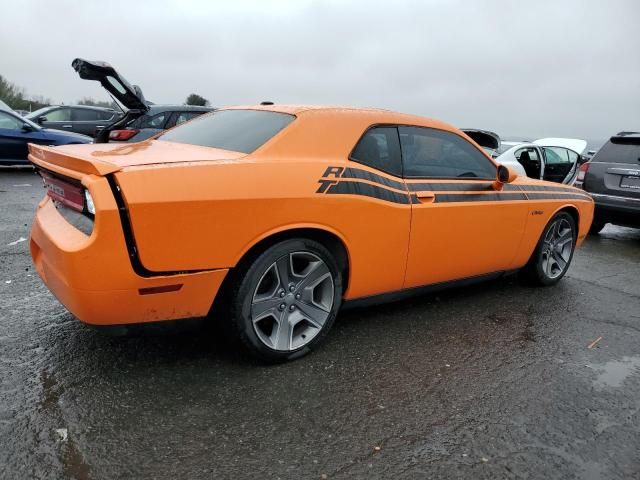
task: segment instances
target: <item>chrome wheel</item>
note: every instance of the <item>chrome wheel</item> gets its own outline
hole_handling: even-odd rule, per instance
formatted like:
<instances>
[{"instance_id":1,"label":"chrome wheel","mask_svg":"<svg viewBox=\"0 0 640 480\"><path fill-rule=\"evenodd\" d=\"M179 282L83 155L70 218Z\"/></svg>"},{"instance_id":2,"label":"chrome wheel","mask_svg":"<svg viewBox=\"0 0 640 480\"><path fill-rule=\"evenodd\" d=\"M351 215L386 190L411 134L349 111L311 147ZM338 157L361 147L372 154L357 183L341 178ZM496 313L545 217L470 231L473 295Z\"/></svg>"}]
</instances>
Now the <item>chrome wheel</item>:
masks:
<instances>
[{"instance_id":1,"label":"chrome wheel","mask_svg":"<svg viewBox=\"0 0 640 480\"><path fill-rule=\"evenodd\" d=\"M309 252L300 251L286 254L279 258L265 270L257 284L252 297L250 316L256 335L262 343L271 349L281 351L292 351L300 348L309 343L321 330L330 315L334 302L334 281L328 266L317 256Z\"/></svg>"},{"instance_id":2,"label":"chrome wheel","mask_svg":"<svg viewBox=\"0 0 640 480\"><path fill-rule=\"evenodd\" d=\"M549 279L553 279L557 278L563 274L567 267L571 258L573 246L574 236L572 225L564 218L558 218L549 228L544 238L541 253L541 267L543 272Z\"/></svg>"}]
</instances>

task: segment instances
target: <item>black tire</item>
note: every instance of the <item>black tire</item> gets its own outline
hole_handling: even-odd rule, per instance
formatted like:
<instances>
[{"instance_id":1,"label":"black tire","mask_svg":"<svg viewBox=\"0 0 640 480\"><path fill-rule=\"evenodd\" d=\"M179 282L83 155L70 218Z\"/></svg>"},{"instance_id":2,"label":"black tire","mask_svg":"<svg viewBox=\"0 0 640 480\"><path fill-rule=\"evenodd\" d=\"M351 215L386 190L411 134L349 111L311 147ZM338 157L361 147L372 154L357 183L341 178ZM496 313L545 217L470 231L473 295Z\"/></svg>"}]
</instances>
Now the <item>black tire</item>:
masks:
<instances>
[{"instance_id":1,"label":"black tire","mask_svg":"<svg viewBox=\"0 0 640 480\"><path fill-rule=\"evenodd\" d=\"M553 216L546 226L532 255L526 266L521 270L524 276L531 284L542 286L548 286L556 284L566 273L570 265L574 253L577 234L576 224L572 216L566 212L560 212ZM568 226L571 230L571 242L570 251L565 259L566 263L563 268L554 270L549 267L550 244L545 240L552 236L549 231L556 225ZM564 235L568 238L568 232ZM554 252L552 256L558 253ZM556 257L551 261L554 262Z\"/></svg>"},{"instance_id":2,"label":"black tire","mask_svg":"<svg viewBox=\"0 0 640 480\"><path fill-rule=\"evenodd\" d=\"M331 252L321 244L310 239L296 238L282 241L272 246L258 256L252 261L240 266L228 294L226 305L227 313L228 330L250 354L265 362L272 363L298 359L311 351L324 339L334 322L341 304L342 296L342 280L340 270ZM273 317L268 316L267 320L273 321L273 336L277 338L279 331L279 320L287 322L291 331L289 338L289 349L278 349L265 343L266 334L259 328L258 322L254 325L251 315L258 291L267 274L272 276L273 268L278 271L277 261L286 258L293 273L293 260L297 255L320 259L326 266L333 282L333 296L327 306L328 316L319 329L308 325L313 333L312 339L296 349L292 339L298 324L292 327L288 319L282 320L291 304L278 314L281 304L272 310L278 309ZM302 314L306 306L313 307L312 303L290 298L293 294L298 299L297 290L285 293L286 297L282 301L287 300ZM280 287L276 287L273 294L267 301L280 301L277 297L281 295ZM293 274L288 286L292 286L298 280ZM332 286L323 285L323 289L329 292ZM315 293L311 292L312 301L315 305ZM302 333L297 337L306 338ZM281 283L277 272L277 282ZM298 285L302 284L304 280L299 280Z\"/></svg>"},{"instance_id":3,"label":"black tire","mask_svg":"<svg viewBox=\"0 0 640 480\"><path fill-rule=\"evenodd\" d=\"M603 221L594 218L589 230L589 234L592 235L598 234L603 230L607 223Z\"/></svg>"}]
</instances>

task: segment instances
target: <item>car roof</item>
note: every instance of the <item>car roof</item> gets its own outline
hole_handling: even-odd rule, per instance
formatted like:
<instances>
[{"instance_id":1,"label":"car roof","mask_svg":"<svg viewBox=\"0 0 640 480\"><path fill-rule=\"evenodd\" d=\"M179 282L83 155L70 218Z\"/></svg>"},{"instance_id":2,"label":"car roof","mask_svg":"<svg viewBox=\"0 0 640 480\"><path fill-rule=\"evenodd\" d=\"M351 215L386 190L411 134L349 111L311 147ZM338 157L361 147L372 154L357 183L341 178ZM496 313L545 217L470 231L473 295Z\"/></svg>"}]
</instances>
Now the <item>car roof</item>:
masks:
<instances>
[{"instance_id":1,"label":"car roof","mask_svg":"<svg viewBox=\"0 0 640 480\"><path fill-rule=\"evenodd\" d=\"M559 147L566 148L580 154L585 150L587 146L587 142L581 139L561 138L544 138L533 141L533 143L540 146L547 147Z\"/></svg>"},{"instance_id":2,"label":"car roof","mask_svg":"<svg viewBox=\"0 0 640 480\"><path fill-rule=\"evenodd\" d=\"M154 114L167 111L167 112L178 111L195 111L208 112L216 109L212 107L199 106L185 105L165 105L151 104L149 106L149 110L148 114Z\"/></svg>"},{"instance_id":3,"label":"car roof","mask_svg":"<svg viewBox=\"0 0 640 480\"><path fill-rule=\"evenodd\" d=\"M94 106L88 105L50 105L47 107L43 107L46 108L53 108L66 107L70 108L89 109L94 110L107 111L111 112L116 111L115 109L107 107Z\"/></svg>"},{"instance_id":4,"label":"car roof","mask_svg":"<svg viewBox=\"0 0 640 480\"><path fill-rule=\"evenodd\" d=\"M235 106L222 108L219 110L241 110L245 109L269 111L294 115L299 116L314 114L330 116L335 115L357 117L370 120L375 124L386 124L411 125L458 131L458 129L444 122L422 116L400 113L388 110L376 108L369 108L346 106L297 105L275 105L253 105Z\"/></svg>"}]
</instances>

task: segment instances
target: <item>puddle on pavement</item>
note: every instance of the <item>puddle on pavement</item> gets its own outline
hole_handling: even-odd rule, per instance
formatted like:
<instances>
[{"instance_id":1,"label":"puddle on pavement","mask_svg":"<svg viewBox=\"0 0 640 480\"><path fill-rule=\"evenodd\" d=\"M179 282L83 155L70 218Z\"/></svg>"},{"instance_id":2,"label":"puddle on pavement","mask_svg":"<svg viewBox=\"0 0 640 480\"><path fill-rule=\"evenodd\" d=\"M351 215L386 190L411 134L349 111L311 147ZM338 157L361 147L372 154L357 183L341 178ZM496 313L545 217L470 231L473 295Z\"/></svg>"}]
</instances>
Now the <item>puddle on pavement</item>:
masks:
<instances>
[{"instance_id":1,"label":"puddle on pavement","mask_svg":"<svg viewBox=\"0 0 640 480\"><path fill-rule=\"evenodd\" d=\"M598 365L593 365L592 368L599 374L594 383L597 387L620 387L627 378L634 374L640 373L640 356L625 357L620 360L610 361L606 363Z\"/></svg>"}]
</instances>

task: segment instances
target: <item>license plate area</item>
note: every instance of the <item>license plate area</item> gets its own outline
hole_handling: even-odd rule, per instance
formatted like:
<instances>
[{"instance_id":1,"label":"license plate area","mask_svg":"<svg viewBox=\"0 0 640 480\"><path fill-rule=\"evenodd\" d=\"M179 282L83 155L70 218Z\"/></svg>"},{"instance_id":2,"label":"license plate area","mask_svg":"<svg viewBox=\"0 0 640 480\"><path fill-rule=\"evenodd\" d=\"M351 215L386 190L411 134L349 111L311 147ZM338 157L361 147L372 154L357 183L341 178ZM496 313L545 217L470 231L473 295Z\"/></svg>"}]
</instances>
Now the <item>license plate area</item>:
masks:
<instances>
[{"instance_id":1,"label":"license plate area","mask_svg":"<svg viewBox=\"0 0 640 480\"><path fill-rule=\"evenodd\" d=\"M47 195L55 201L60 203L70 208L80 212L84 211L84 202L83 189L81 185L78 185L65 181L40 170L40 174L43 180L45 189L47 190Z\"/></svg>"},{"instance_id":2,"label":"license plate area","mask_svg":"<svg viewBox=\"0 0 640 480\"><path fill-rule=\"evenodd\" d=\"M620 187L623 188L636 189L640 190L640 176L624 176L621 178Z\"/></svg>"}]
</instances>

